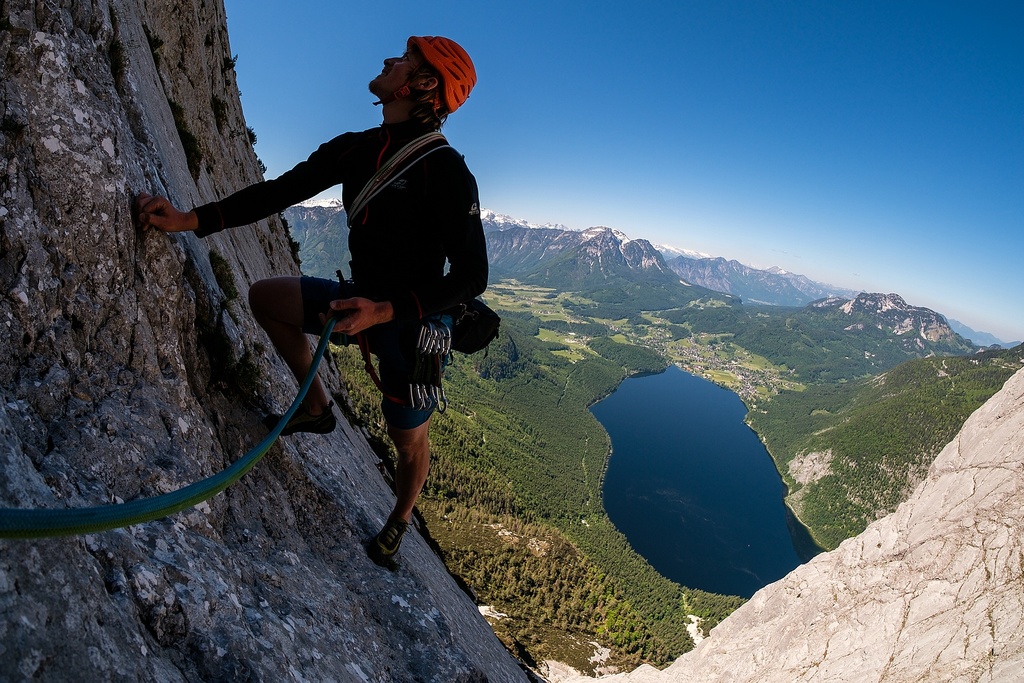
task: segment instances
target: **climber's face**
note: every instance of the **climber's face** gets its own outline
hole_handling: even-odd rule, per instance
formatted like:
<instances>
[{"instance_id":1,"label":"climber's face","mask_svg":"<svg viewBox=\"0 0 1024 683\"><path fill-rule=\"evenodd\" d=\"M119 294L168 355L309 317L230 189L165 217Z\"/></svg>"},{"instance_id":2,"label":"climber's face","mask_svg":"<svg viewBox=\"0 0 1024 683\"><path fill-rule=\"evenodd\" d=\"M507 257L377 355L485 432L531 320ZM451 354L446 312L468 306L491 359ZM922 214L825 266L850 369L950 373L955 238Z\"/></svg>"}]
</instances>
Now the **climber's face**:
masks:
<instances>
[{"instance_id":1,"label":"climber's face","mask_svg":"<svg viewBox=\"0 0 1024 683\"><path fill-rule=\"evenodd\" d=\"M411 51L407 51L401 56L384 59L384 66L380 74L369 83L370 92L381 99L391 95L406 85L411 77L419 68L423 59Z\"/></svg>"}]
</instances>

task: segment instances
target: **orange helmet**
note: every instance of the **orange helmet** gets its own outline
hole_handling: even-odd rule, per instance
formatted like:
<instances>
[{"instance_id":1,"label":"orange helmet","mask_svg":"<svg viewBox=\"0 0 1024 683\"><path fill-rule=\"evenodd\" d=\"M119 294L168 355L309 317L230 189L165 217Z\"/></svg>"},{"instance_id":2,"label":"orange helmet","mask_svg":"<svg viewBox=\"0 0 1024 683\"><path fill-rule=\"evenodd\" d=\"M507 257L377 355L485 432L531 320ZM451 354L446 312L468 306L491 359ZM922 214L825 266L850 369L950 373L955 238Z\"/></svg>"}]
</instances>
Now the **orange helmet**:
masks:
<instances>
[{"instance_id":1,"label":"orange helmet","mask_svg":"<svg viewBox=\"0 0 1024 683\"><path fill-rule=\"evenodd\" d=\"M408 45L416 47L423 56L426 62L440 73L443 83L443 102L449 113L453 112L466 101L477 80L475 68L467 52L453 40L438 36L413 36L408 39Z\"/></svg>"}]
</instances>

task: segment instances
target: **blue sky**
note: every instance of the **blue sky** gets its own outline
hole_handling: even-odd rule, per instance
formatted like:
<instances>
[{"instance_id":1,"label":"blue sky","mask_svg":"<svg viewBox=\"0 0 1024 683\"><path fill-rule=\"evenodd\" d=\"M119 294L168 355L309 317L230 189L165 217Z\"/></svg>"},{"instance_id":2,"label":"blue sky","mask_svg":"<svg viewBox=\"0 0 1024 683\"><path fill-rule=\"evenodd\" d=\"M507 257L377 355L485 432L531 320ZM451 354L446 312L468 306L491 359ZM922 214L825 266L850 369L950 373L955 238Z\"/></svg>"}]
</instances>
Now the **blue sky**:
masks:
<instances>
[{"instance_id":1,"label":"blue sky","mask_svg":"<svg viewBox=\"0 0 1024 683\"><path fill-rule=\"evenodd\" d=\"M536 223L558 223L577 229L606 224L633 237L732 259L760 268L773 265L842 287L893 293L1007 341L1024 339L1024 281L1019 264L1024 244L1024 2L863 1L539 2L271 2L263 0L224 0L246 121L258 134L257 152L275 178L336 134L379 125L380 113L366 87L386 57L401 54L409 34L451 36L475 59L480 81L468 103L450 118L444 132L465 157L478 180L483 207Z\"/></svg>"}]
</instances>

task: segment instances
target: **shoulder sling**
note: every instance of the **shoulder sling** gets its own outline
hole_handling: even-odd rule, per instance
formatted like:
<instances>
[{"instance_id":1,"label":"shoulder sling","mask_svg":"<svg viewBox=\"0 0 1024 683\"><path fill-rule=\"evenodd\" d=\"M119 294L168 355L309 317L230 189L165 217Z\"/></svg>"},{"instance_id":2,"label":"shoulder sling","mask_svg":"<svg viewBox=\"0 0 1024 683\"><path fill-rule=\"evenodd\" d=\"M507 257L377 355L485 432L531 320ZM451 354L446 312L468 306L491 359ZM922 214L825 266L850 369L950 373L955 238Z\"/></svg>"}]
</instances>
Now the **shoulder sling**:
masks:
<instances>
[{"instance_id":1,"label":"shoulder sling","mask_svg":"<svg viewBox=\"0 0 1024 683\"><path fill-rule=\"evenodd\" d=\"M392 157L384 163L365 185L353 202L351 207L346 207L348 223L351 229L353 217L359 214L371 200L406 170L437 150L451 148L446 139L441 133L434 131L415 139L404 146ZM415 157L422 150L430 145L438 142L443 143L433 147Z\"/></svg>"}]
</instances>

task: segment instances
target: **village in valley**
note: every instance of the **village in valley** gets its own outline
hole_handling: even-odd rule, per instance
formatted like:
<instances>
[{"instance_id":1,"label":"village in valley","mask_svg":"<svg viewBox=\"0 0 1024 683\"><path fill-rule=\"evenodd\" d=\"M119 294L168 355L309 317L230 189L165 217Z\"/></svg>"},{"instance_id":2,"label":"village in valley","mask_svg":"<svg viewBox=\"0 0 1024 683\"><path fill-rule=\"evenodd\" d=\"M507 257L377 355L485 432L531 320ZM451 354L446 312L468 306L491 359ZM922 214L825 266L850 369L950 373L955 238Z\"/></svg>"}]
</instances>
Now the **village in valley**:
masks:
<instances>
[{"instance_id":1,"label":"village in valley","mask_svg":"<svg viewBox=\"0 0 1024 683\"><path fill-rule=\"evenodd\" d=\"M595 323L605 326L616 341L639 345L656 351L683 370L706 379L737 393L750 409L782 390L799 390L803 385L788 378L789 371L733 343L728 334L713 334L699 333L679 338L670 322L652 313L641 314L646 324L638 324L634 321L583 318L571 309L587 302L580 294L559 292L551 288L525 284L512 280L504 280L488 288L486 298L497 310L528 312L541 321L539 338L543 341L565 346L552 352L573 361L593 353L588 347L589 336L572 331L573 324ZM562 321L546 328L544 322ZM564 328L568 322L568 332L554 327Z\"/></svg>"}]
</instances>

